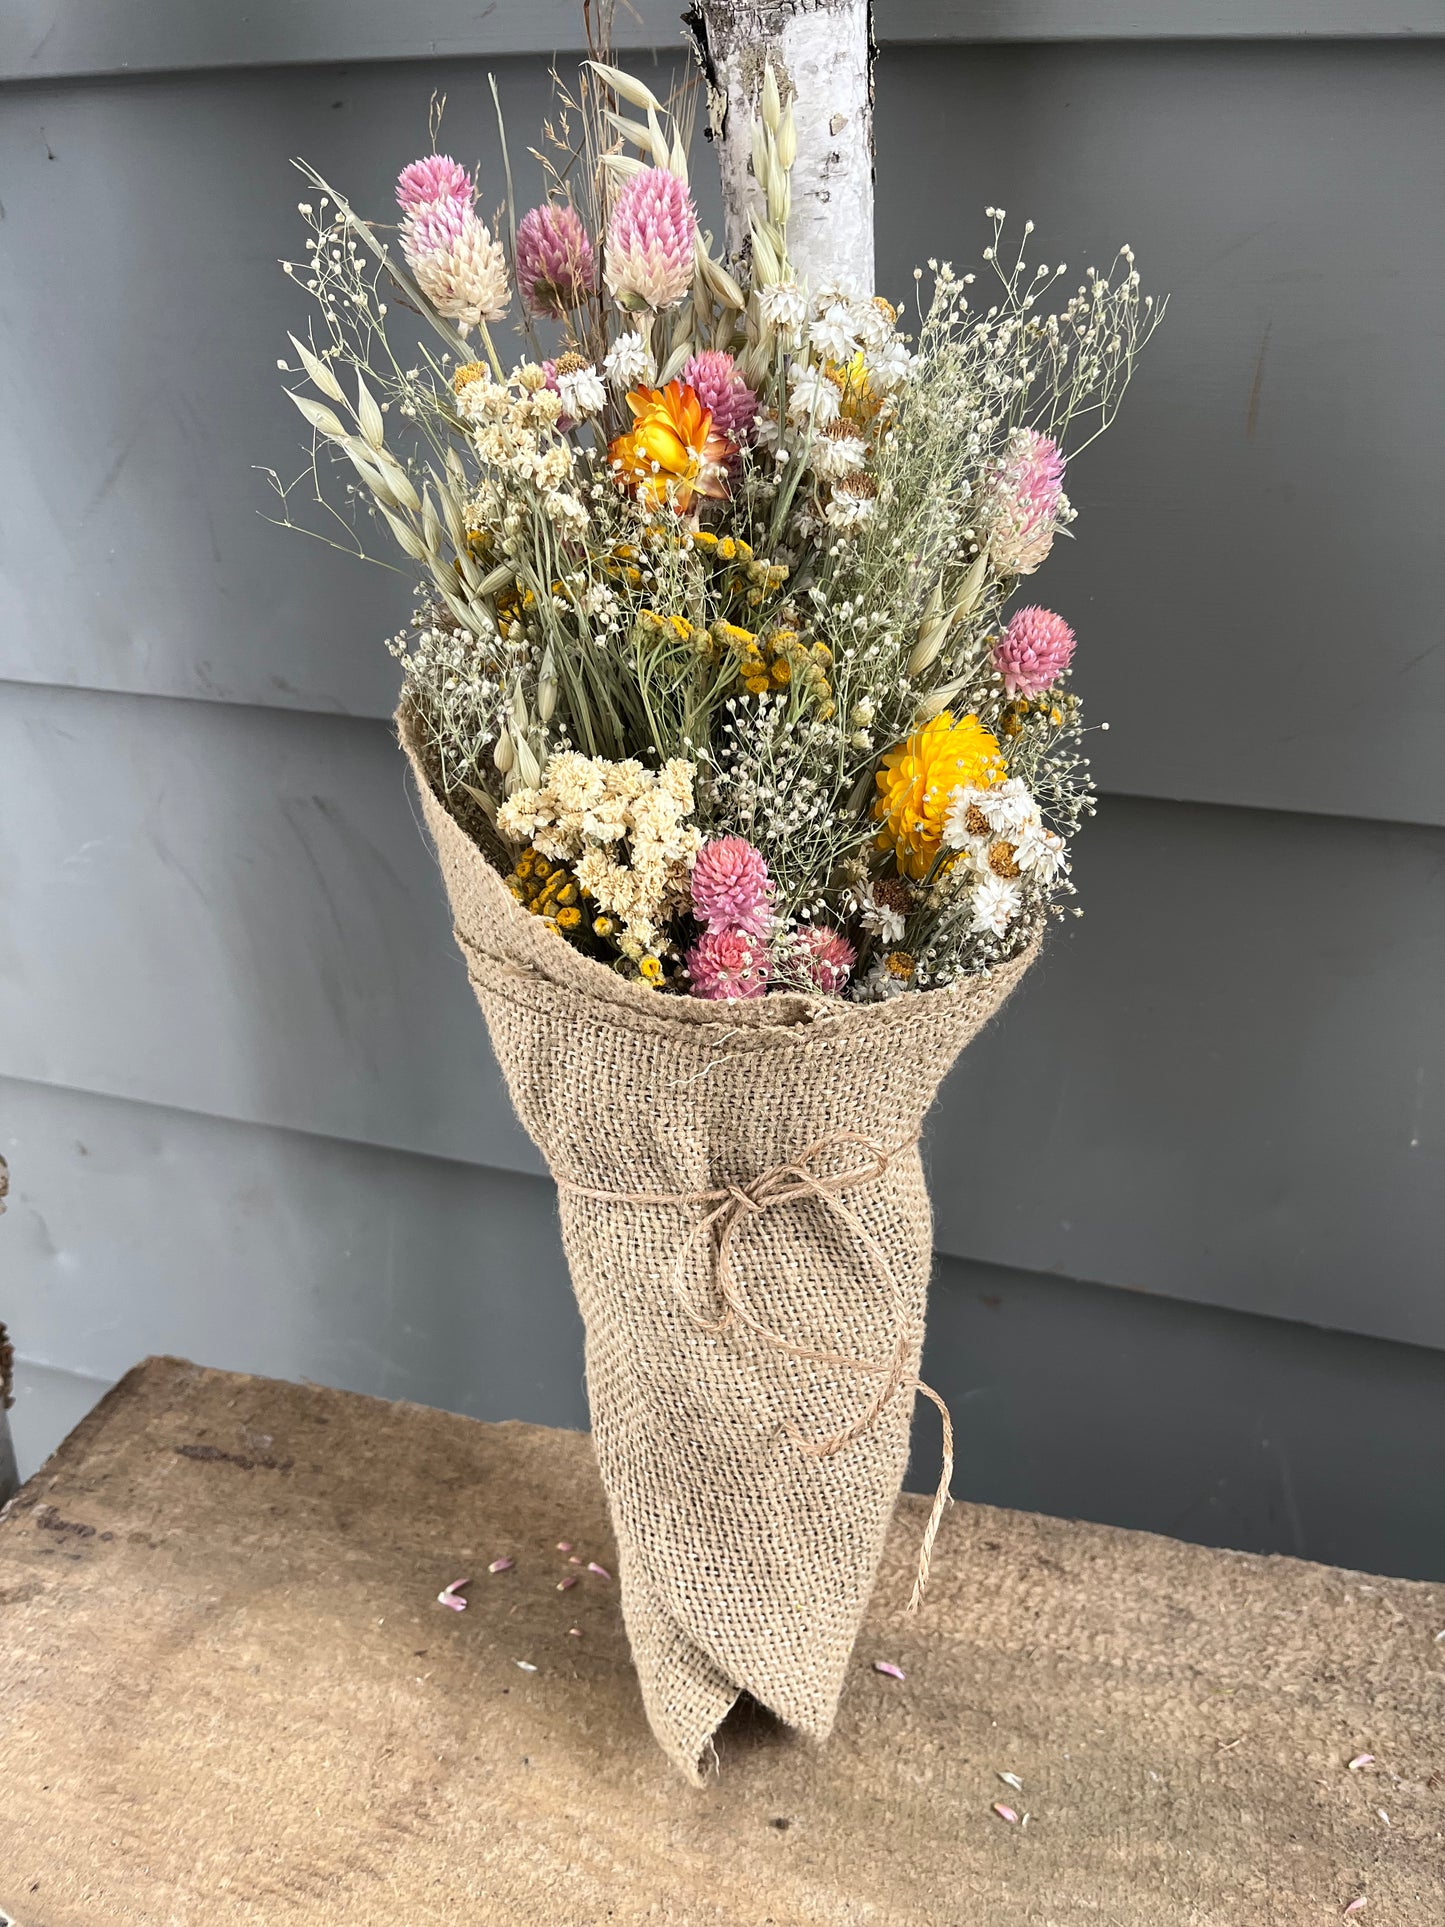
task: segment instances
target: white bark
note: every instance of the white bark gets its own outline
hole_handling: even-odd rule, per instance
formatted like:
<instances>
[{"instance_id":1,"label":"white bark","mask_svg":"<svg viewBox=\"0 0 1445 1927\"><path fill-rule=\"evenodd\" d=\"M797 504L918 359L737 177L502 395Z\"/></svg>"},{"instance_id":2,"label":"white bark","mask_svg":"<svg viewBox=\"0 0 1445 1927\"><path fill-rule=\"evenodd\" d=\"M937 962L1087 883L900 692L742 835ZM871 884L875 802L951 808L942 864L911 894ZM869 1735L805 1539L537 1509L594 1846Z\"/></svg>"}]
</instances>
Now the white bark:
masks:
<instances>
[{"instance_id":1,"label":"white bark","mask_svg":"<svg viewBox=\"0 0 1445 1927\"><path fill-rule=\"evenodd\" d=\"M713 124L721 168L728 253L736 259L746 255L749 208L760 203L751 168L751 131L767 60L771 60L785 99L791 96L797 134L787 246L798 278L814 290L833 283L863 295L874 289L873 143L869 0L699 0L692 19L713 88Z\"/></svg>"}]
</instances>

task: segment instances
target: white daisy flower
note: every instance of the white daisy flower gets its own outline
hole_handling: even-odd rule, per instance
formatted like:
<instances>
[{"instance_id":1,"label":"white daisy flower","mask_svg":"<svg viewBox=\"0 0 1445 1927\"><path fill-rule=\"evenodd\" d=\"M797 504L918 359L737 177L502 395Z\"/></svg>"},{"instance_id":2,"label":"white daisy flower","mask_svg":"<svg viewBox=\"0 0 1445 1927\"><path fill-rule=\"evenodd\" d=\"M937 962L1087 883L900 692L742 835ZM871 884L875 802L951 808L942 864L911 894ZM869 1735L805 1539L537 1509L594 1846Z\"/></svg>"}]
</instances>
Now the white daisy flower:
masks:
<instances>
[{"instance_id":1,"label":"white daisy flower","mask_svg":"<svg viewBox=\"0 0 1445 1927\"><path fill-rule=\"evenodd\" d=\"M1041 884L1048 885L1067 867L1067 853L1064 839L1044 826L1039 820L1025 826L1015 846L1015 861L1020 869Z\"/></svg>"},{"instance_id":2,"label":"white daisy flower","mask_svg":"<svg viewBox=\"0 0 1445 1927\"><path fill-rule=\"evenodd\" d=\"M869 481L868 477L844 477L835 487L824 512L825 521L834 528L843 531L855 529L870 520L876 511L876 494L857 491L848 487L849 482Z\"/></svg>"},{"instance_id":3,"label":"white daisy flower","mask_svg":"<svg viewBox=\"0 0 1445 1927\"><path fill-rule=\"evenodd\" d=\"M809 340L814 349L822 356L836 363L843 363L851 359L860 345L855 329L855 318L852 305L841 298L829 302L809 325Z\"/></svg>"},{"instance_id":4,"label":"white daisy flower","mask_svg":"<svg viewBox=\"0 0 1445 1927\"><path fill-rule=\"evenodd\" d=\"M975 930L1001 936L1022 908L1022 895L1018 882L1000 877L989 871L981 877L972 892L973 926Z\"/></svg>"},{"instance_id":5,"label":"white daisy flower","mask_svg":"<svg viewBox=\"0 0 1445 1927\"><path fill-rule=\"evenodd\" d=\"M1038 810L1031 793L1020 778L1013 777L980 793L980 806L996 835L1016 840L1030 824L1038 821Z\"/></svg>"},{"instance_id":6,"label":"white daisy flower","mask_svg":"<svg viewBox=\"0 0 1445 1927\"><path fill-rule=\"evenodd\" d=\"M893 335L877 350L869 354L865 362L870 389L877 394L889 394L902 387L917 371L921 363L920 358L911 354L901 337Z\"/></svg>"},{"instance_id":7,"label":"white daisy flower","mask_svg":"<svg viewBox=\"0 0 1445 1927\"><path fill-rule=\"evenodd\" d=\"M826 427L838 418L840 410L839 390L819 367L809 366L793 377L789 385L787 417L796 424L812 423L815 429Z\"/></svg>"},{"instance_id":8,"label":"white daisy flower","mask_svg":"<svg viewBox=\"0 0 1445 1927\"><path fill-rule=\"evenodd\" d=\"M903 907L877 894L874 884L865 881L854 887L849 894L852 909L863 929L881 938L884 943L893 947L902 942L905 933L906 918Z\"/></svg>"},{"instance_id":9,"label":"white daisy flower","mask_svg":"<svg viewBox=\"0 0 1445 1927\"><path fill-rule=\"evenodd\" d=\"M852 307L853 326L860 343L866 351L877 354L894 338L894 326L888 312L874 299L856 302Z\"/></svg>"},{"instance_id":10,"label":"white daisy flower","mask_svg":"<svg viewBox=\"0 0 1445 1927\"><path fill-rule=\"evenodd\" d=\"M605 357L604 367L609 378L614 385L625 390L633 387L652 374L652 359L646 342L640 334L633 330L618 336Z\"/></svg>"},{"instance_id":11,"label":"white daisy flower","mask_svg":"<svg viewBox=\"0 0 1445 1927\"><path fill-rule=\"evenodd\" d=\"M585 368L556 375L558 392L566 413L579 420L600 413L607 404L606 388L594 365L588 364Z\"/></svg>"},{"instance_id":12,"label":"white daisy flower","mask_svg":"<svg viewBox=\"0 0 1445 1927\"><path fill-rule=\"evenodd\" d=\"M850 426L841 420L833 425L829 431L813 434L808 447L808 464L822 480L833 481L847 474L858 472L865 466L868 445ZM845 432L834 433L838 428Z\"/></svg>"},{"instance_id":13,"label":"white daisy flower","mask_svg":"<svg viewBox=\"0 0 1445 1927\"><path fill-rule=\"evenodd\" d=\"M763 320L776 329L787 332L794 332L801 329L807 318L806 302L802 292L793 282L767 284L758 290L759 309Z\"/></svg>"},{"instance_id":14,"label":"white daisy flower","mask_svg":"<svg viewBox=\"0 0 1445 1927\"><path fill-rule=\"evenodd\" d=\"M886 1002L914 988L916 972L913 958L903 951L891 951L872 965L858 985L858 1000L866 1002Z\"/></svg>"},{"instance_id":15,"label":"white daisy flower","mask_svg":"<svg viewBox=\"0 0 1445 1927\"><path fill-rule=\"evenodd\" d=\"M943 822L942 841L947 848L958 850L981 850L996 834L994 824L984 806L992 791L973 787L955 788L950 797Z\"/></svg>"}]
</instances>

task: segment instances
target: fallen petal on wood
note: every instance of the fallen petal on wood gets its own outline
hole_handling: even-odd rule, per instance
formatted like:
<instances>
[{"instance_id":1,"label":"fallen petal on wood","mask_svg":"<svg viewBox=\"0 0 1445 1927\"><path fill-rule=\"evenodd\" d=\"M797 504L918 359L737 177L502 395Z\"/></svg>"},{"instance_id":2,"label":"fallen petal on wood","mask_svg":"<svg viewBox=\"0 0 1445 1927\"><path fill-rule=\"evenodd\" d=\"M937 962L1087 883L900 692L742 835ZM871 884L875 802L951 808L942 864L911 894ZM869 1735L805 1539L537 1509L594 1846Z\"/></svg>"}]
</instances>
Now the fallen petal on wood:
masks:
<instances>
[{"instance_id":1,"label":"fallen petal on wood","mask_svg":"<svg viewBox=\"0 0 1445 1927\"><path fill-rule=\"evenodd\" d=\"M513 1662L520 1669L534 1674L538 1669L535 1664L521 1660Z\"/></svg>"},{"instance_id":2,"label":"fallen petal on wood","mask_svg":"<svg viewBox=\"0 0 1445 1927\"><path fill-rule=\"evenodd\" d=\"M906 1676L903 1670L891 1662L876 1660L872 1663L874 1671L899 1681L904 1681Z\"/></svg>"},{"instance_id":3,"label":"fallen petal on wood","mask_svg":"<svg viewBox=\"0 0 1445 1927\"><path fill-rule=\"evenodd\" d=\"M1011 1772L999 1771L997 1777L1005 1784L1016 1790L1021 1791L1023 1783L1019 1776Z\"/></svg>"},{"instance_id":4,"label":"fallen petal on wood","mask_svg":"<svg viewBox=\"0 0 1445 1927\"><path fill-rule=\"evenodd\" d=\"M490 1563L488 1570L492 1575L512 1569L515 1563L511 1557L502 1557Z\"/></svg>"},{"instance_id":5,"label":"fallen petal on wood","mask_svg":"<svg viewBox=\"0 0 1445 1927\"><path fill-rule=\"evenodd\" d=\"M1369 1753L1362 1753L1357 1755L1348 1762L1348 1770L1353 1771L1359 1770L1365 1766L1374 1762L1374 1756Z\"/></svg>"},{"instance_id":6,"label":"fallen petal on wood","mask_svg":"<svg viewBox=\"0 0 1445 1927\"><path fill-rule=\"evenodd\" d=\"M437 1603L452 1610L460 1612L466 1609L467 1601L458 1595L459 1589L471 1583L469 1578L461 1578L448 1584L437 1596Z\"/></svg>"},{"instance_id":7,"label":"fallen petal on wood","mask_svg":"<svg viewBox=\"0 0 1445 1927\"><path fill-rule=\"evenodd\" d=\"M1345 1918L1361 1911L1367 1906L1367 1897L1359 1896L1349 1902L1343 1911Z\"/></svg>"},{"instance_id":8,"label":"fallen petal on wood","mask_svg":"<svg viewBox=\"0 0 1445 1927\"><path fill-rule=\"evenodd\" d=\"M564 1591L573 1587L579 1582L576 1575L567 1575L557 1583L556 1589Z\"/></svg>"},{"instance_id":9,"label":"fallen petal on wood","mask_svg":"<svg viewBox=\"0 0 1445 1927\"><path fill-rule=\"evenodd\" d=\"M605 1580L611 1580L611 1575L609 1571L596 1562L589 1562L587 1567L588 1571Z\"/></svg>"},{"instance_id":10,"label":"fallen petal on wood","mask_svg":"<svg viewBox=\"0 0 1445 1927\"><path fill-rule=\"evenodd\" d=\"M1018 1824L1018 1815L1014 1809L1000 1802L993 1804L992 1811L1000 1818L1010 1824Z\"/></svg>"}]
</instances>

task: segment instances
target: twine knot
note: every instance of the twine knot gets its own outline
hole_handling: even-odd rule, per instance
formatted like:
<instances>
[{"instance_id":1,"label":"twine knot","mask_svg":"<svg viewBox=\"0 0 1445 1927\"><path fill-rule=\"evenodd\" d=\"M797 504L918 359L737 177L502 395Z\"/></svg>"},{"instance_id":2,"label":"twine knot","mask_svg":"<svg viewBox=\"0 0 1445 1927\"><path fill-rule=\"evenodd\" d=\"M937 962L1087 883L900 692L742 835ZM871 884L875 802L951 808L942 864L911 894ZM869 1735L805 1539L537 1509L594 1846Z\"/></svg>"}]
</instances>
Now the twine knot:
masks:
<instances>
[{"instance_id":1,"label":"twine knot","mask_svg":"<svg viewBox=\"0 0 1445 1927\"><path fill-rule=\"evenodd\" d=\"M905 1390L928 1399L939 1411L942 1428L942 1472L922 1542L908 1612L917 1611L928 1581L934 1542L949 1499L953 1464L953 1431L943 1398L908 1369L915 1333L905 1300L886 1253L858 1214L843 1202L842 1193L885 1174L893 1159L915 1147L917 1135L889 1148L856 1133L840 1129L817 1140L795 1156L771 1166L747 1182L731 1180L715 1189L674 1193L637 1192L585 1186L559 1176L558 1190L603 1202L704 1208L681 1242L673 1272L673 1290L690 1322L701 1332L715 1337L739 1328L760 1345L797 1360L878 1379L878 1388L855 1420L822 1438L809 1438L792 1419L783 1420L784 1433L799 1450L816 1460L832 1457L875 1426L893 1399ZM813 1198L833 1213L858 1244L893 1305L895 1342L886 1358L870 1359L801 1344L764 1323L751 1308L739 1279L734 1252L740 1231L770 1210ZM704 1242L713 1245L712 1275L719 1308L715 1316L706 1315L689 1302L682 1285L690 1256ZM852 1149L861 1160L835 1173L812 1169L825 1152Z\"/></svg>"}]
</instances>

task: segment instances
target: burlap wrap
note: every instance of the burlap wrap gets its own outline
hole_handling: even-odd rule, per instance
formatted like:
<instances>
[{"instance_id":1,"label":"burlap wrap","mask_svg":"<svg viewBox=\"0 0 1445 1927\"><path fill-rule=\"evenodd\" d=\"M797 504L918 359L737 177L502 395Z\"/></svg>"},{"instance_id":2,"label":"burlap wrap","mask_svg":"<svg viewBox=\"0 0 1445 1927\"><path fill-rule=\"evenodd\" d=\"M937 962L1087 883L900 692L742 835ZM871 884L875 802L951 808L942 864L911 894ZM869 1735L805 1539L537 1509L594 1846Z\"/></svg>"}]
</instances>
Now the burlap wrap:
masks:
<instances>
[{"instance_id":1,"label":"burlap wrap","mask_svg":"<svg viewBox=\"0 0 1445 1927\"><path fill-rule=\"evenodd\" d=\"M1027 953L981 982L865 1007L787 994L733 1004L660 996L581 956L517 904L494 868L430 790L403 715L399 719L453 911L457 938L519 1117L558 1180L563 1237L586 1330L587 1378L595 1446L617 1536L624 1615L647 1712L661 1746L691 1780L699 1780L716 1729L743 1689L788 1723L819 1739L828 1735L907 1459L931 1254L931 1212L916 1141L923 1116L955 1056L1005 1000L1033 958ZM718 1292L722 1236L739 1316L729 1317ZM759 1337L759 1328L791 1343L803 1358ZM822 1140L806 1168L785 1170ZM875 1159L850 1133L891 1155Z\"/></svg>"}]
</instances>

